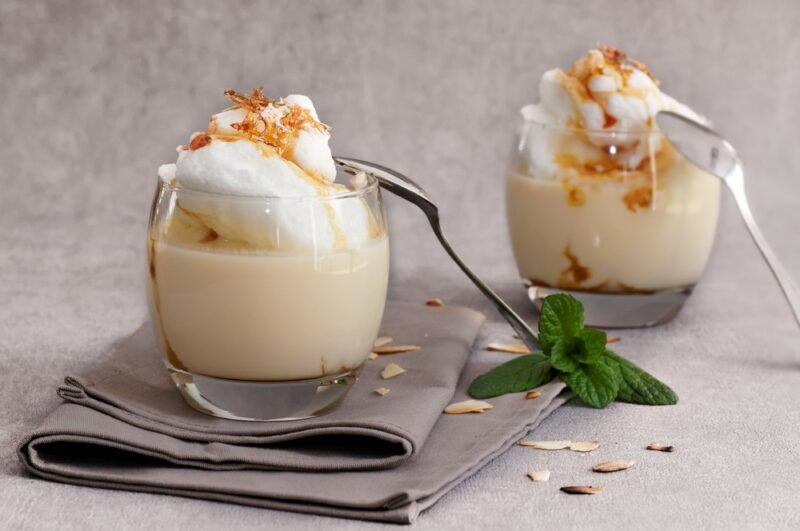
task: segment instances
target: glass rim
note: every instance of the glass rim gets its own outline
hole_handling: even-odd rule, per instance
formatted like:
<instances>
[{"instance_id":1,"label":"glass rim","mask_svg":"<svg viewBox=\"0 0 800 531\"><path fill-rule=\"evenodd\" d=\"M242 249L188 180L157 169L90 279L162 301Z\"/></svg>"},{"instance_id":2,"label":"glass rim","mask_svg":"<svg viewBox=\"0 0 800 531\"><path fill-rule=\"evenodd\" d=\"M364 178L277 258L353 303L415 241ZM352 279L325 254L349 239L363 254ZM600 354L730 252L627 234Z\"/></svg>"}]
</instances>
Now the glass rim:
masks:
<instances>
[{"instance_id":1,"label":"glass rim","mask_svg":"<svg viewBox=\"0 0 800 531\"><path fill-rule=\"evenodd\" d=\"M612 131L605 129L591 129L565 125L560 125L550 124L537 119L522 115L522 119L525 124L532 124L540 127L543 129L548 129L561 132L575 134L584 134L599 135L611 138L625 138L629 140L632 137L648 138L652 136L663 137L663 133L655 127L654 119L650 130L642 131Z\"/></svg>"},{"instance_id":2,"label":"glass rim","mask_svg":"<svg viewBox=\"0 0 800 531\"><path fill-rule=\"evenodd\" d=\"M267 201L296 202L315 201L324 202L336 200L361 197L380 188L379 182L372 174L365 172L367 179L366 186L354 190L349 189L326 196L314 195L283 196L271 195L247 195L207 191L181 186L157 176L157 185L159 189L165 189L174 193L194 195L236 201Z\"/></svg>"}]
</instances>

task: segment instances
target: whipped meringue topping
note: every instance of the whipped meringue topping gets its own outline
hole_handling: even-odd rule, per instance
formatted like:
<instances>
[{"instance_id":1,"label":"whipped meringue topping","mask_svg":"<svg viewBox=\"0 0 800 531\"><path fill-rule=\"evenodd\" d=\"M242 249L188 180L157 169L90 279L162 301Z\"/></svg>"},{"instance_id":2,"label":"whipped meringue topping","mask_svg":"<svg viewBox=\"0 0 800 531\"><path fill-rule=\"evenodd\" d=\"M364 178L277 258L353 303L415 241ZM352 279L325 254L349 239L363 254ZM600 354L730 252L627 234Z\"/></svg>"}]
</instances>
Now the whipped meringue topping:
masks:
<instances>
[{"instance_id":1,"label":"whipped meringue topping","mask_svg":"<svg viewBox=\"0 0 800 531\"><path fill-rule=\"evenodd\" d=\"M660 90L658 82L644 64L628 57L618 49L601 46L576 61L565 71L558 68L546 71L541 78L539 85L540 103L524 106L520 112L526 120L553 127L574 129L583 133L589 145L568 146L568 151L572 151L581 158L597 158L596 146L602 150L614 146L615 161L622 170L633 170L640 166L649 152L660 150L661 135L654 135L642 143L642 136L658 130L654 117L660 110L670 110L704 122L704 118ZM553 160L560 146L540 146L531 161L541 169L546 168L553 170L557 167Z\"/></svg>"},{"instance_id":2,"label":"whipped meringue topping","mask_svg":"<svg viewBox=\"0 0 800 531\"><path fill-rule=\"evenodd\" d=\"M347 192L348 188L334 182L337 173L329 145L329 128L321 122L311 99L303 95L291 95L277 100L266 97L261 88L255 88L249 96L233 91L224 92L232 106L212 116L205 131L194 133L187 145L178 147L177 163L161 165L158 172L160 178L185 190L266 199L323 199ZM359 200L330 202L312 205L309 210L276 208L266 216L263 205L253 202L225 202L186 193L180 206L224 238L258 247L287 249L342 248L363 242L369 238L370 228L367 210Z\"/></svg>"}]
</instances>

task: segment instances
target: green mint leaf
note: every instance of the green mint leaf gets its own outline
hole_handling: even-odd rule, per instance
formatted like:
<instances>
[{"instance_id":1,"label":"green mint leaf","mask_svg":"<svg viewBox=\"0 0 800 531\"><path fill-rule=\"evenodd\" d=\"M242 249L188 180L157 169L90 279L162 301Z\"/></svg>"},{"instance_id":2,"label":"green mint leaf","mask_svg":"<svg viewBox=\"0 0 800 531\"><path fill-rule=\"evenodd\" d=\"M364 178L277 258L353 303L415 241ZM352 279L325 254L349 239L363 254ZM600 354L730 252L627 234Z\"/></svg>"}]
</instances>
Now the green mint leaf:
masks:
<instances>
[{"instance_id":1,"label":"green mint leaf","mask_svg":"<svg viewBox=\"0 0 800 531\"><path fill-rule=\"evenodd\" d=\"M582 363L587 364L595 364L603 355L606 349L606 345L607 337L605 332L590 328L585 328L577 335L576 350L573 355L573 358Z\"/></svg>"},{"instance_id":2,"label":"green mint leaf","mask_svg":"<svg viewBox=\"0 0 800 531\"><path fill-rule=\"evenodd\" d=\"M672 389L633 363L607 349L604 358L617 365L621 378L617 400L630 403L648 405L675 405L678 401L678 397Z\"/></svg>"},{"instance_id":3,"label":"green mint leaf","mask_svg":"<svg viewBox=\"0 0 800 531\"><path fill-rule=\"evenodd\" d=\"M577 349L577 340L559 337L554 340L550 349L550 362L554 368L560 371L568 373L577 370L579 366L579 362L573 354Z\"/></svg>"},{"instance_id":4,"label":"green mint leaf","mask_svg":"<svg viewBox=\"0 0 800 531\"><path fill-rule=\"evenodd\" d=\"M565 294L553 294L544 299L539 319L539 339L543 352L548 355L556 339L561 338L570 339L578 334L583 328L584 324L582 304L572 296Z\"/></svg>"},{"instance_id":5,"label":"green mint leaf","mask_svg":"<svg viewBox=\"0 0 800 531\"><path fill-rule=\"evenodd\" d=\"M526 391L542 385L553 379L555 375L548 358L539 352L528 355L520 356L498 366L475 379L471 384L468 390L470 396L477 399L489 398L509 393Z\"/></svg>"},{"instance_id":6,"label":"green mint leaf","mask_svg":"<svg viewBox=\"0 0 800 531\"><path fill-rule=\"evenodd\" d=\"M603 357L593 365L580 365L577 370L569 373L562 373L561 378L574 393L586 404L596 408L603 408L614 400L619 390L621 378L616 366Z\"/></svg>"}]
</instances>

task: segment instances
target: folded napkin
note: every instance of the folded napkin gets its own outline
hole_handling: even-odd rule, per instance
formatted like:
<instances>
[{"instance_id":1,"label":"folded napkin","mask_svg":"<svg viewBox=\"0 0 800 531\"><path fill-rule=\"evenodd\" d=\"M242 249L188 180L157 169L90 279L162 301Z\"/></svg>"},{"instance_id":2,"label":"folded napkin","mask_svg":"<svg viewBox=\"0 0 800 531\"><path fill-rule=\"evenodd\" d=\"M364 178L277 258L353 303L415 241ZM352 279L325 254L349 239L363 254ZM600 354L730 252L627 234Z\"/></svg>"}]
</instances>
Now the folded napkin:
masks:
<instances>
[{"instance_id":1,"label":"folded napkin","mask_svg":"<svg viewBox=\"0 0 800 531\"><path fill-rule=\"evenodd\" d=\"M151 332L145 326L118 345L106 363L85 375L68 377L58 393L66 400L19 447L19 457L31 472L48 479L84 485L171 494L326 515L408 523L458 483L500 453L564 401L558 396L563 386L555 382L541 388L542 397L523 401L518 394L492 399L495 409L479 415L441 415L443 407L451 401L467 399L466 389L473 378L490 367L484 363L464 363L484 317L471 310L453 307L431 308L416 304L390 303L381 330L399 342L421 345L420 351L383 357L367 362L358 381L338 410L321 418L284 422L240 422L209 417L186 406L171 382L156 352ZM408 373L389 380L380 380L378 372L391 361L400 364ZM390 394L381 398L372 391L378 387L390 388Z\"/></svg>"}]
</instances>

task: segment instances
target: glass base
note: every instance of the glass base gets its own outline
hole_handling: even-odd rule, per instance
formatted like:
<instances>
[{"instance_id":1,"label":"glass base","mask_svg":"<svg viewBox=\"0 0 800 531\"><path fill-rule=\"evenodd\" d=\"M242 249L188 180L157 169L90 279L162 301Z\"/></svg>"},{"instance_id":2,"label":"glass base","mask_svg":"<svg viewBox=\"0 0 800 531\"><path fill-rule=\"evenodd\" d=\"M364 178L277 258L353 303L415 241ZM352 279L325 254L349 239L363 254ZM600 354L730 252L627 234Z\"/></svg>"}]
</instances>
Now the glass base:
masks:
<instances>
[{"instance_id":1,"label":"glass base","mask_svg":"<svg viewBox=\"0 0 800 531\"><path fill-rule=\"evenodd\" d=\"M250 421L274 421L297 420L324 415L336 409L344 397L357 379L359 368L337 375L303 380L283 381L244 381L218 378L196 374L175 368L167 362L166 365L172 379L189 405L200 412L216 417L235 420Z\"/></svg>"},{"instance_id":2,"label":"glass base","mask_svg":"<svg viewBox=\"0 0 800 531\"><path fill-rule=\"evenodd\" d=\"M574 291L537 286L526 283L529 298L540 311L544 297L557 293L567 293L579 300L584 306L586 326L601 328L628 328L653 326L667 322L677 314L692 292L693 286L663 290L647 294L631 293L627 294L597 293Z\"/></svg>"}]
</instances>

